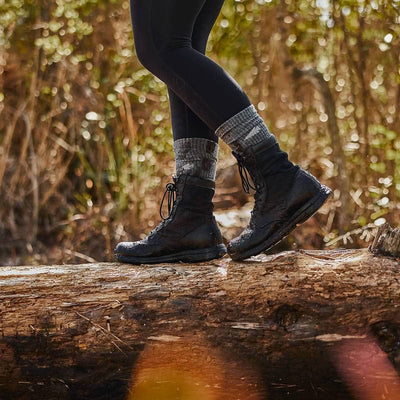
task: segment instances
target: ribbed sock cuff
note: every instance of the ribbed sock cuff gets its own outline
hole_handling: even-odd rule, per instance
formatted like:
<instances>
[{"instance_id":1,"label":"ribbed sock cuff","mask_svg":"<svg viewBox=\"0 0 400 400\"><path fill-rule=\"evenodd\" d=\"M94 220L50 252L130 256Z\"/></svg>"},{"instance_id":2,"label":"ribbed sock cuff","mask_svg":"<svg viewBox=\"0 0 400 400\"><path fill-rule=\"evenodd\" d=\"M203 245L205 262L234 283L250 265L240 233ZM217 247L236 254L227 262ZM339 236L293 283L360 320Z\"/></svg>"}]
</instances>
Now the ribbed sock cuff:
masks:
<instances>
[{"instance_id":1,"label":"ribbed sock cuff","mask_svg":"<svg viewBox=\"0 0 400 400\"><path fill-rule=\"evenodd\" d=\"M184 139L179 139L174 142L174 149L176 160L176 175L178 176L183 173L193 176L195 176L211 180L215 180L217 159L218 155L218 143L204 138L182 138Z\"/></svg>"},{"instance_id":2,"label":"ribbed sock cuff","mask_svg":"<svg viewBox=\"0 0 400 400\"><path fill-rule=\"evenodd\" d=\"M242 152L248 147L259 143L265 141L268 147L272 146L277 143L275 136L270 132L262 119L257 112L254 106L251 105L246 108L226 121L219 127L217 129L215 133L219 137L235 151Z\"/></svg>"}]
</instances>

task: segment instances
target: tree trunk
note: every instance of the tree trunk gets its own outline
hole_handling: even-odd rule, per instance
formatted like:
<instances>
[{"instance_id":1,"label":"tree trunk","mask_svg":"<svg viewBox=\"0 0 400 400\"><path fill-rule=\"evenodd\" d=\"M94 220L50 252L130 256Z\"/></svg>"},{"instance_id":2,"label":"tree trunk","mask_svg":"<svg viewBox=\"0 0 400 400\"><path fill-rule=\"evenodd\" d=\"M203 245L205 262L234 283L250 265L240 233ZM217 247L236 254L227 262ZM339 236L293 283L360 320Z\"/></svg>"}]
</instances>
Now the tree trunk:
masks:
<instances>
[{"instance_id":1,"label":"tree trunk","mask_svg":"<svg viewBox=\"0 0 400 400\"><path fill-rule=\"evenodd\" d=\"M295 82L310 82L319 93L322 99L326 113L328 117L327 125L332 147L332 158L337 168L337 186L340 191L341 211L338 216L338 222L339 232L342 234L349 229L352 216L352 212L351 199L349 191L350 186L347 172L346 159L343 149L339 128L335 111L335 102L328 83L324 80L323 75L314 68L300 68L291 55L286 44L288 33L284 19L287 13L287 5L284 0L280 0L279 12L277 17L279 21L279 31L281 36L280 40L281 44L279 48L284 65L290 72Z\"/></svg>"},{"instance_id":2,"label":"tree trunk","mask_svg":"<svg viewBox=\"0 0 400 400\"><path fill-rule=\"evenodd\" d=\"M335 111L335 106L334 99L328 84L324 79L322 74L313 68L303 69L293 68L293 76L295 80L309 81L319 92L323 100L325 111L328 116L328 129L331 141L334 161L338 171L337 178L337 185L340 191L340 197L342 206L341 211L338 215L338 221L340 233L344 233L349 229L352 218L351 199L349 190L350 186L347 174L346 158L344 153Z\"/></svg>"},{"instance_id":3,"label":"tree trunk","mask_svg":"<svg viewBox=\"0 0 400 400\"><path fill-rule=\"evenodd\" d=\"M332 251L301 251L259 256L245 262L236 263L227 258L197 265L179 264L136 266L111 263L30 267L4 267L0 269L0 361L0 399L162 399L206 400L211 399L339 399L398 398L399 383L395 369L400 370L400 286L398 278L400 263L395 259L374 256L366 250L336 250ZM357 397L357 390L363 390L377 380L373 387L387 397Z\"/></svg>"}]
</instances>

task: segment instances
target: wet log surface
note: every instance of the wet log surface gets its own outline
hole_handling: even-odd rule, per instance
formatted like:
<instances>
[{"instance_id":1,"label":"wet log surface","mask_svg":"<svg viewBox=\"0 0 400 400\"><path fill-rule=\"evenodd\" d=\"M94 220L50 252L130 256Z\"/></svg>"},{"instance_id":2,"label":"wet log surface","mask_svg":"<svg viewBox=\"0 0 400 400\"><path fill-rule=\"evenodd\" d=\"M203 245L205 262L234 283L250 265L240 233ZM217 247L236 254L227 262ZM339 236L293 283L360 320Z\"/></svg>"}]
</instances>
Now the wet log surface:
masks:
<instances>
[{"instance_id":1,"label":"wet log surface","mask_svg":"<svg viewBox=\"0 0 400 400\"><path fill-rule=\"evenodd\" d=\"M374 388L386 396L373 398L397 398L399 386L395 371L400 372L400 264L397 259L375 256L364 250L301 251L259 256L238 264L227 258L196 265L183 264L146 266L135 266L112 263L31 267L4 267L0 269L0 399L184 399L355 399L359 390L369 389L364 383L381 376ZM371 369L360 374L360 365L368 365ZM388 368L379 367L379 373L372 368L382 362Z\"/></svg>"}]
</instances>

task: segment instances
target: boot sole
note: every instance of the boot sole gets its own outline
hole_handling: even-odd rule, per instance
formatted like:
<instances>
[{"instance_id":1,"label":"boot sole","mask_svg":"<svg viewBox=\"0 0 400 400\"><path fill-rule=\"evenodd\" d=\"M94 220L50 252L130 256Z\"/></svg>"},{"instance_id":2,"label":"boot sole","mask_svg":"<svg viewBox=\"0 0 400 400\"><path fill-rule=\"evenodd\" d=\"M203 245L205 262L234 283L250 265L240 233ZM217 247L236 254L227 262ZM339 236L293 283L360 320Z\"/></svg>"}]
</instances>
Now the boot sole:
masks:
<instances>
[{"instance_id":1,"label":"boot sole","mask_svg":"<svg viewBox=\"0 0 400 400\"><path fill-rule=\"evenodd\" d=\"M218 246L202 249L193 249L184 251L177 253L166 255L154 257L142 257L132 256L116 253L115 254L116 259L120 262L125 263L136 264L156 264L161 263L184 262L202 262L223 257L227 252L226 246L223 244L216 245Z\"/></svg>"},{"instance_id":2,"label":"boot sole","mask_svg":"<svg viewBox=\"0 0 400 400\"><path fill-rule=\"evenodd\" d=\"M320 190L317 195L296 212L286 225L281 227L278 231L263 242L252 248L240 253L229 252L229 245L228 248L228 252L233 261L240 261L268 250L284 238L299 225L303 223L316 213L326 201L332 193L331 189L322 184Z\"/></svg>"}]
</instances>

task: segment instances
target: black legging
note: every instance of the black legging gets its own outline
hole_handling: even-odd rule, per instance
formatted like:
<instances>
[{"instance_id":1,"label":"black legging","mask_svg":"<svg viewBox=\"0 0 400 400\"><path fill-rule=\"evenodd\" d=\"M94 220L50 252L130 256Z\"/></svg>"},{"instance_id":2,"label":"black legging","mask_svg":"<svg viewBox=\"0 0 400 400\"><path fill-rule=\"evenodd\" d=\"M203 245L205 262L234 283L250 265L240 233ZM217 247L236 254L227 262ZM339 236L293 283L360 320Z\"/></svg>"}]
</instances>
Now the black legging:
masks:
<instances>
[{"instance_id":1,"label":"black legging","mask_svg":"<svg viewBox=\"0 0 400 400\"><path fill-rule=\"evenodd\" d=\"M238 84L220 66L204 55L208 37L223 4L224 0L130 0L132 20L137 55L141 63L155 75L167 84L169 91L174 140L187 137L201 137L216 141L215 130L224 122L251 104L247 96Z\"/></svg>"}]
</instances>

